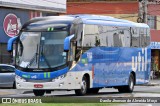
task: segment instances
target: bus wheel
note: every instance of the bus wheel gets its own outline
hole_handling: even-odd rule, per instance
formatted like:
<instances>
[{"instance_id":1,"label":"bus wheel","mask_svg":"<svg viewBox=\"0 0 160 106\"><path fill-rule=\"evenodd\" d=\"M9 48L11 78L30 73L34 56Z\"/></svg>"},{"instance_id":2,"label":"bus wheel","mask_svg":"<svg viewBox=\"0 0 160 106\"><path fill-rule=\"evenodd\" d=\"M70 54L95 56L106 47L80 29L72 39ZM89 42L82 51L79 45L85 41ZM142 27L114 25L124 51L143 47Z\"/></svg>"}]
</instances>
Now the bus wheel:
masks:
<instances>
[{"instance_id":1,"label":"bus wheel","mask_svg":"<svg viewBox=\"0 0 160 106\"><path fill-rule=\"evenodd\" d=\"M13 89L16 89L16 82L14 81L13 85Z\"/></svg>"},{"instance_id":2,"label":"bus wheel","mask_svg":"<svg viewBox=\"0 0 160 106\"><path fill-rule=\"evenodd\" d=\"M80 96L85 95L87 91L87 85L88 87L87 83L88 85L87 80L87 79L84 75L81 83L81 89L79 89L75 90L76 95Z\"/></svg>"},{"instance_id":3,"label":"bus wheel","mask_svg":"<svg viewBox=\"0 0 160 106\"><path fill-rule=\"evenodd\" d=\"M43 96L45 92L45 90L33 90L34 95L37 96Z\"/></svg>"},{"instance_id":4,"label":"bus wheel","mask_svg":"<svg viewBox=\"0 0 160 106\"><path fill-rule=\"evenodd\" d=\"M119 87L118 86L118 90L120 93L124 93L125 91L125 87L123 86Z\"/></svg>"},{"instance_id":5,"label":"bus wheel","mask_svg":"<svg viewBox=\"0 0 160 106\"><path fill-rule=\"evenodd\" d=\"M91 88L87 90L87 93L90 94L97 94L99 92L99 88Z\"/></svg>"},{"instance_id":6,"label":"bus wheel","mask_svg":"<svg viewBox=\"0 0 160 106\"><path fill-rule=\"evenodd\" d=\"M129 81L127 86L124 86L118 87L118 91L122 93L125 93L123 92L128 93L129 93L133 92L134 88L134 77L132 73L129 78Z\"/></svg>"},{"instance_id":7,"label":"bus wheel","mask_svg":"<svg viewBox=\"0 0 160 106\"><path fill-rule=\"evenodd\" d=\"M129 93L133 92L134 88L134 82L135 84L134 80L135 82L133 74L131 74L129 80L127 87L126 85L125 91Z\"/></svg>"}]
</instances>

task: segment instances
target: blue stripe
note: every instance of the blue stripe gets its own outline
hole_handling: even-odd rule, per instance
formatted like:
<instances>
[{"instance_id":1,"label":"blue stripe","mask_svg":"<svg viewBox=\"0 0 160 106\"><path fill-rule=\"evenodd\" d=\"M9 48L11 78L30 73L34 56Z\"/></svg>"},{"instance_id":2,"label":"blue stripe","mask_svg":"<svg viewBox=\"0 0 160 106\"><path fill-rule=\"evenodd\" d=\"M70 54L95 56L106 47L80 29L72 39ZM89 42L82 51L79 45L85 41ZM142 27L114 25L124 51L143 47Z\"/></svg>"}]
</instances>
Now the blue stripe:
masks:
<instances>
[{"instance_id":1,"label":"blue stripe","mask_svg":"<svg viewBox=\"0 0 160 106\"><path fill-rule=\"evenodd\" d=\"M74 37L74 33L73 35L71 35L65 38L64 43L64 50L69 50L70 48L70 40Z\"/></svg>"},{"instance_id":2,"label":"blue stripe","mask_svg":"<svg viewBox=\"0 0 160 106\"><path fill-rule=\"evenodd\" d=\"M44 73L46 72L37 72L39 73L33 72L25 72L18 70L17 69L15 73L17 73L15 74L21 77L26 79L30 79L39 80L48 79L48 77L45 77ZM67 73L69 68L67 66L66 68L52 72L50 72L50 78L52 79ZM27 78L23 76L25 76L30 76Z\"/></svg>"},{"instance_id":3,"label":"blue stripe","mask_svg":"<svg viewBox=\"0 0 160 106\"><path fill-rule=\"evenodd\" d=\"M17 36L16 36L12 38L11 38L8 40L7 51L12 51L13 49L13 43L17 38Z\"/></svg>"}]
</instances>

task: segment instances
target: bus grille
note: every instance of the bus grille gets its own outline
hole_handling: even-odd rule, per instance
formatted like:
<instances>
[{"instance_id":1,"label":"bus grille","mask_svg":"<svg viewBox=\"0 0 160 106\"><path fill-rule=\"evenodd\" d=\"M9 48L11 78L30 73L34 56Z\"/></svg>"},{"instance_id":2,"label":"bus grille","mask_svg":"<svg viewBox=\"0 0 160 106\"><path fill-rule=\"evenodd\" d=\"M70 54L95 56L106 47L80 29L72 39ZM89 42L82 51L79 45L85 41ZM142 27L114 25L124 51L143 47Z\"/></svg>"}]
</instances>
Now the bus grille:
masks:
<instances>
[{"instance_id":1,"label":"bus grille","mask_svg":"<svg viewBox=\"0 0 160 106\"><path fill-rule=\"evenodd\" d=\"M52 79L47 79L39 80L27 79L26 82L52 82Z\"/></svg>"}]
</instances>

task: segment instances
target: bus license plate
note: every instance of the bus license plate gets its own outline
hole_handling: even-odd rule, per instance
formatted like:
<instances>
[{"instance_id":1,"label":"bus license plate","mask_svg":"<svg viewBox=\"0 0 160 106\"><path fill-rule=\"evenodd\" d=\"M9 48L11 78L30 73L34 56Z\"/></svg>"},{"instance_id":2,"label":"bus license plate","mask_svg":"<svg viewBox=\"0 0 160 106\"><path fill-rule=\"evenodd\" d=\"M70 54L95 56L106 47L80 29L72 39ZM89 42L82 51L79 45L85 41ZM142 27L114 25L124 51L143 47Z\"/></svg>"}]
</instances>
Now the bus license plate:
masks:
<instances>
[{"instance_id":1,"label":"bus license plate","mask_svg":"<svg viewBox=\"0 0 160 106\"><path fill-rule=\"evenodd\" d=\"M34 84L34 88L43 88L43 85L41 84Z\"/></svg>"}]
</instances>

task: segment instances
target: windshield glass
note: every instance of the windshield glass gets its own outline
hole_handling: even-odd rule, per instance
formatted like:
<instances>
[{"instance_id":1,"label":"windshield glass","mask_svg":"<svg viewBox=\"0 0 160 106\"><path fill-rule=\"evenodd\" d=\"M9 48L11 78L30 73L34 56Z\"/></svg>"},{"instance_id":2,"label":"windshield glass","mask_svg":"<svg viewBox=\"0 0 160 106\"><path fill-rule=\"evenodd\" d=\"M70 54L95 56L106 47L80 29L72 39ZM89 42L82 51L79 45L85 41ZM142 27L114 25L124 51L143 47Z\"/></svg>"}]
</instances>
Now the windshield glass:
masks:
<instances>
[{"instance_id":1,"label":"windshield glass","mask_svg":"<svg viewBox=\"0 0 160 106\"><path fill-rule=\"evenodd\" d=\"M63 48L64 44L64 40L67 35L68 35L67 31L57 31L53 32L22 32L21 37L20 35L20 40L18 44L18 48L16 56L16 64L21 67L26 68L54 68L65 64L66 62L66 52L64 52Z\"/></svg>"},{"instance_id":2,"label":"windshield glass","mask_svg":"<svg viewBox=\"0 0 160 106\"><path fill-rule=\"evenodd\" d=\"M66 52L62 52L64 51L64 40L67 35L67 32L66 31L63 31L59 32L42 32L41 40L40 55L40 68L53 67L61 66L62 65L66 63Z\"/></svg>"}]
</instances>

